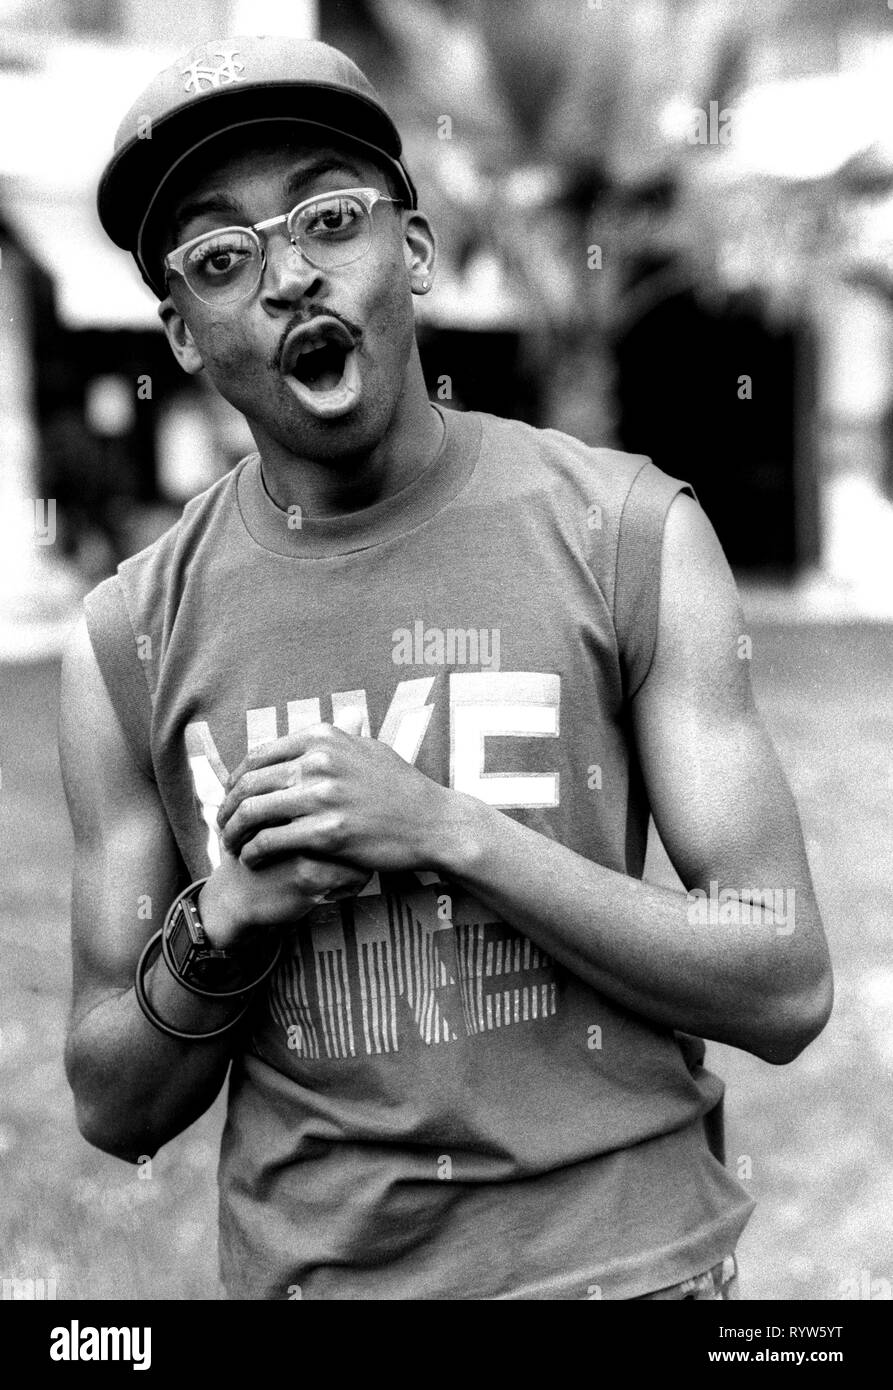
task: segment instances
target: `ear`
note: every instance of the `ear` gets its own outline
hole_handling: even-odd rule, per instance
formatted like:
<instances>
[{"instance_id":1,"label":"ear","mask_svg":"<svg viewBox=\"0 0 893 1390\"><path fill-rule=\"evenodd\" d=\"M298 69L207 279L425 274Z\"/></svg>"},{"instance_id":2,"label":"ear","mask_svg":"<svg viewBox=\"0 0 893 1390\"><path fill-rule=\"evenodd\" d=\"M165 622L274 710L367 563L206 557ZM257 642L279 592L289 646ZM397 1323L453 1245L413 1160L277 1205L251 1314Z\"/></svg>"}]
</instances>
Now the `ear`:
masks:
<instances>
[{"instance_id":1,"label":"ear","mask_svg":"<svg viewBox=\"0 0 893 1390\"><path fill-rule=\"evenodd\" d=\"M204 369L204 364L191 332L185 319L174 303L172 298L169 294L159 305L157 311L163 325L166 336L176 359L185 372L194 376Z\"/></svg>"},{"instance_id":2,"label":"ear","mask_svg":"<svg viewBox=\"0 0 893 1390\"><path fill-rule=\"evenodd\" d=\"M436 238L430 223L425 215L417 211L404 212L404 259L409 276L412 293L420 295L427 293L432 285L437 256Z\"/></svg>"}]
</instances>

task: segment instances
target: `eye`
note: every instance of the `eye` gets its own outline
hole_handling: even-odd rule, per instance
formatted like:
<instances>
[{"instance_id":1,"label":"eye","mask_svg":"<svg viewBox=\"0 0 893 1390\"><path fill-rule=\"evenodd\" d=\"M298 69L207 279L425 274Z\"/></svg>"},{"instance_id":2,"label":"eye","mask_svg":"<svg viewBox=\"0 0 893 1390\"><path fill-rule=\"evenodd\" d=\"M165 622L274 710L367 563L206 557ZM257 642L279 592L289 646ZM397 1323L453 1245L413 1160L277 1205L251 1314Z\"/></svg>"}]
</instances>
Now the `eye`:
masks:
<instances>
[{"instance_id":1,"label":"eye","mask_svg":"<svg viewBox=\"0 0 893 1390\"><path fill-rule=\"evenodd\" d=\"M235 232L216 235L198 244L189 254L188 266L193 273L205 280L226 278L236 272L256 255L256 248L251 238L242 232Z\"/></svg>"},{"instance_id":2,"label":"eye","mask_svg":"<svg viewBox=\"0 0 893 1390\"><path fill-rule=\"evenodd\" d=\"M341 196L323 200L308 208L301 219L303 234L317 238L329 238L347 235L354 231L363 218L364 207L354 199Z\"/></svg>"}]
</instances>

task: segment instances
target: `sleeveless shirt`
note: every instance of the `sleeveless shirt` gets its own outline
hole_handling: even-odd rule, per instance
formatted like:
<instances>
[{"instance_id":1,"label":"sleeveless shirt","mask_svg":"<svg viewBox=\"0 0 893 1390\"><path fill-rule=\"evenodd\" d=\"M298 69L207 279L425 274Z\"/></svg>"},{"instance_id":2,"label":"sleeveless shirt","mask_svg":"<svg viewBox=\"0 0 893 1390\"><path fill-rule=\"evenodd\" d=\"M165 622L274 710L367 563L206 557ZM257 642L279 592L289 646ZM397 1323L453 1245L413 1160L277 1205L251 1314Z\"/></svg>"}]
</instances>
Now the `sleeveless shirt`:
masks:
<instances>
[{"instance_id":1,"label":"sleeveless shirt","mask_svg":"<svg viewBox=\"0 0 893 1390\"><path fill-rule=\"evenodd\" d=\"M357 898L319 906L297 923L232 1060L219 1172L221 1277L230 1296L242 1298L631 1298L697 1274L731 1252L754 1204L722 1164L722 1082L703 1067L704 1043L653 1024L591 988L456 884L425 872L375 876ZM202 878L219 862L215 820L226 777L252 747L291 731L360 714L364 735L382 739L434 781L472 795L591 860L632 877L642 876L650 808L629 725L630 702L648 673L656 640L663 519L677 492L692 490L646 460L485 414L444 411L444 441L436 458L403 490L357 512L316 519L280 509L268 495L256 453L187 505L178 523L86 596L85 611L98 662L135 757L155 781L188 875Z\"/></svg>"}]
</instances>

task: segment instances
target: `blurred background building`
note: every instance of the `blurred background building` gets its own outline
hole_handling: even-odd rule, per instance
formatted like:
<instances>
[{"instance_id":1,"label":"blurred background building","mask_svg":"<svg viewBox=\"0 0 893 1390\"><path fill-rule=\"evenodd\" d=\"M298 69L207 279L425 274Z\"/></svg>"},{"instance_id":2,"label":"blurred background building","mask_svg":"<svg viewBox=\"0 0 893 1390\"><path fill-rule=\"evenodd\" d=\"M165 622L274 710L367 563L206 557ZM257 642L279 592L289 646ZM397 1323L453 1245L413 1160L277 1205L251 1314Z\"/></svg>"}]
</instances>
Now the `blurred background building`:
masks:
<instances>
[{"instance_id":1,"label":"blurred background building","mask_svg":"<svg viewBox=\"0 0 893 1390\"><path fill-rule=\"evenodd\" d=\"M371 74L404 133L407 160L441 237L436 291L418 305L423 361L432 399L567 430L585 440L649 453L665 471L691 480L744 584L804 614L882 617L893 615L893 11L876 0L393 0L156 0L0 0L0 339L0 658L52 653L80 593L172 522L186 499L212 482L253 446L242 421L202 383L179 373L159 329L154 300L126 255L107 243L94 214L95 187L119 120L142 84L193 42L217 33L294 32L321 37L345 49Z\"/></svg>"}]
</instances>

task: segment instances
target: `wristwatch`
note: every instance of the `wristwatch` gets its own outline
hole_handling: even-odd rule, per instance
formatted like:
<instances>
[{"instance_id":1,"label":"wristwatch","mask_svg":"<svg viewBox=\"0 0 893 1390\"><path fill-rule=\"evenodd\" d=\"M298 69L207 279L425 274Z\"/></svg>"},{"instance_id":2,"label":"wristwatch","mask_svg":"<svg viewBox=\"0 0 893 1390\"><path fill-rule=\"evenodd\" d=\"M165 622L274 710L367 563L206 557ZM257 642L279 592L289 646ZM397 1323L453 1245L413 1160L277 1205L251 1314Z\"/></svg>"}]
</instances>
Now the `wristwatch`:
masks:
<instances>
[{"instance_id":1,"label":"wristwatch","mask_svg":"<svg viewBox=\"0 0 893 1390\"><path fill-rule=\"evenodd\" d=\"M279 955L279 944L266 967L255 948L225 949L212 946L207 937L198 910L197 899L208 878L203 878L188 886L172 903L167 915L162 934L162 952L169 969L186 988L197 994L223 998L248 993L271 972Z\"/></svg>"}]
</instances>

